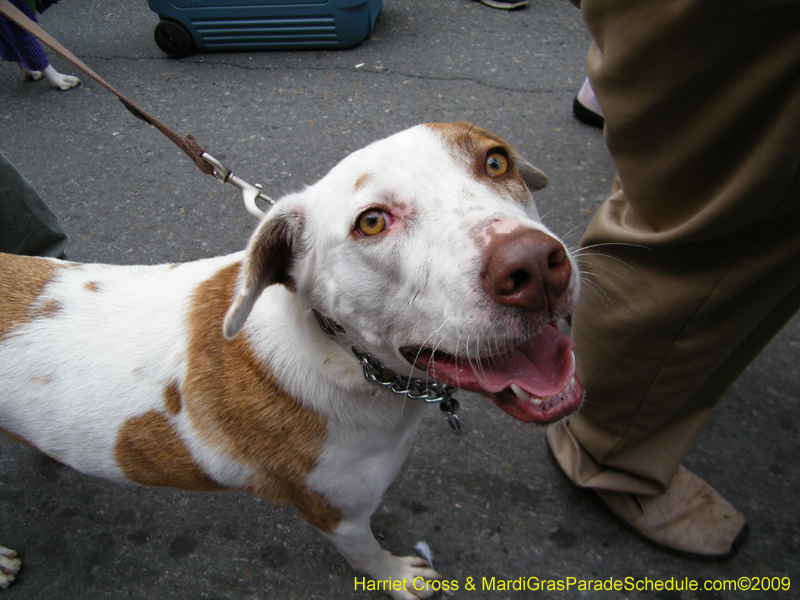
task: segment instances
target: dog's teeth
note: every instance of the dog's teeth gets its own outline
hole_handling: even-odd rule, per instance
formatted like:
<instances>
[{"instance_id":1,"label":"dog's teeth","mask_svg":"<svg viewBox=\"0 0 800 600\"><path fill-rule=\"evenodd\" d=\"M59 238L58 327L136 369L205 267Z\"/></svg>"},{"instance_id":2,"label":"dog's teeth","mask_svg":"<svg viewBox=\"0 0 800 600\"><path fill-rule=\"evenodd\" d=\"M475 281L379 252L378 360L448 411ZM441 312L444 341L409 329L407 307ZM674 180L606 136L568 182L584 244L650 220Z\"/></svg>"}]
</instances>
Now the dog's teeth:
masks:
<instances>
[{"instance_id":1,"label":"dog's teeth","mask_svg":"<svg viewBox=\"0 0 800 600\"><path fill-rule=\"evenodd\" d=\"M512 383L510 387L513 392L517 398L525 402L529 402L535 406L539 407L543 404L544 400L540 398L531 395L517 385Z\"/></svg>"},{"instance_id":2,"label":"dog's teeth","mask_svg":"<svg viewBox=\"0 0 800 600\"><path fill-rule=\"evenodd\" d=\"M523 390L517 385L512 383L510 387L514 394L521 400L526 402L531 400L530 396L527 392Z\"/></svg>"}]
</instances>

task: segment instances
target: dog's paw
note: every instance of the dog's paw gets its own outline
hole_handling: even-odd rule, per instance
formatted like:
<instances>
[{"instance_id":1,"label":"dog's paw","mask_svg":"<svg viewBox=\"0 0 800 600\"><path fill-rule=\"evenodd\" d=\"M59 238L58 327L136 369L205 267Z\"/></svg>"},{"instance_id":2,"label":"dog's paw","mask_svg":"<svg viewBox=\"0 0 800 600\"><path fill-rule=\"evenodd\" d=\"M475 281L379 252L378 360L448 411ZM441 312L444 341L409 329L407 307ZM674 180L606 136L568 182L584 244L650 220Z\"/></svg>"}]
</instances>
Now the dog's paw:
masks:
<instances>
[{"instance_id":1,"label":"dog's paw","mask_svg":"<svg viewBox=\"0 0 800 600\"><path fill-rule=\"evenodd\" d=\"M429 567L428 561L423 558L412 556L393 557L398 564L400 575L396 578L407 581L404 589L390 591L391 596L396 600L412 600L429 598L439 590L439 586L430 585L430 582L444 579L439 573Z\"/></svg>"},{"instance_id":2,"label":"dog's paw","mask_svg":"<svg viewBox=\"0 0 800 600\"><path fill-rule=\"evenodd\" d=\"M68 90L80 84L81 82L79 78L69 75L63 74L57 71L52 65L48 65L43 71L44 76L46 77L53 87L63 91Z\"/></svg>"},{"instance_id":3,"label":"dog's paw","mask_svg":"<svg viewBox=\"0 0 800 600\"><path fill-rule=\"evenodd\" d=\"M80 84L81 83L80 79L74 76L62 74L58 74L57 78L49 79L52 86L62 91L68 90Z\"/></svg>"},{"instance_id":4,"label":"dog's paw","mask_svg":"<svg viewBox=\"0 0 800 600\"><path fill-rule=\"evenodd\" d=\"M0 588L6 588L14 581L16 573L18 572L21 566L21 561L16 557L17 553L10 549L0 546Z\"/></svg>"},{"instance_id":5,"label":"dog's paw","mask_svg":"<svg viewBox=\"0 0 800 600\"><path fill-rule=\"evenodd\" d=\"M29 81L37 81L41 79L44 75L41 71L32 71L22 67L23 74L25 79Z\"/></svg>"}]
</instances>

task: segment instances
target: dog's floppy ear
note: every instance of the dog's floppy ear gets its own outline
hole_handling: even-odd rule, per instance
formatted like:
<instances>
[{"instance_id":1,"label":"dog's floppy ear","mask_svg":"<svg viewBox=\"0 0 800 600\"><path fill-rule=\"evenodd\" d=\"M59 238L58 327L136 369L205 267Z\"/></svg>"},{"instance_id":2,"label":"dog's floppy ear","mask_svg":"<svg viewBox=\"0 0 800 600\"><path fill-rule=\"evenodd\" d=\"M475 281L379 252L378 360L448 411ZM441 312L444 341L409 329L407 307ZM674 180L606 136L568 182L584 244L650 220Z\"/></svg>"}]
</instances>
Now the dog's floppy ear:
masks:
<instances>
[{"instance_id":1,"label":"dog's floppy ear","mask_svg":"<svg viewBox=\"0 0 800 600\"><path fill-rule=\"evenodd\" d=\"M518 154L514 153L512 157L523 180L531 192L537 191L545 187L548 183L548 179L545 173L534 167Z\"/></svg>"},{"instance_id":2,"label":"dog's floppy ear","mask_svg":"<svg viewBox=\"0 0 800 600\"><path fill-rule=\"evenodd\" d=\"M302 216L299 211L283 210L264 219L249 240L242 266L243 278L239 292L225 316L223 327L223 333L227 339L232 339L243 326L256 301L266 287L276 284L282 284L292 291L296 290L290 272L293 263L300 250L300 241L303 223Z\"/></svg>"}]
</instances>

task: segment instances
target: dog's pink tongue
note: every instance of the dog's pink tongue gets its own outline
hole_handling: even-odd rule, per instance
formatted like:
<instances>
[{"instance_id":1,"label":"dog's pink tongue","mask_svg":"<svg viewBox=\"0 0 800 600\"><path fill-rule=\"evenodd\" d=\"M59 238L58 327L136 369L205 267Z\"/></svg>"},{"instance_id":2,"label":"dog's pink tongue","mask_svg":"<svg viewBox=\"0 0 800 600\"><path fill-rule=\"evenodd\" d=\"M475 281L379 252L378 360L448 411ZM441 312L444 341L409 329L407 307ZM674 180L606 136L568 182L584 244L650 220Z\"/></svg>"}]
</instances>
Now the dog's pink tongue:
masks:
<instances>
[{"instance_id":1,"label":"dog's pink tongue","mask_svg":"<svg viewBox=\"0 0 800 600\"><path fill-rule=\"evenodd\" d=\"M438 363L434 360L432 365L439 378L444 375L448 382L472 391L494 394L506 389L515 384L532 396L546 398L556 395L566 387L574 373L572 350L574 344L571 339L551 325L546 325L542 331L514 350L499 357L474 366L468 374L462 365L453 372L450 365Z\"/></svg>"},{"instance_id":2,"label":"dog's pink tongue","mask_svg":"<svg viewBox=\"0 0 800 600\"><path fill-rule=\"evenodd\" d=\"M535 397L546 398L559 393L569 382L574 372L572 353L573 343L571 339L562 333L555 327L547 324L541 332L513 351L497 364L475 373L479 383L488 392L497 393L515 384Z\"/></svg>"}]
</instances>

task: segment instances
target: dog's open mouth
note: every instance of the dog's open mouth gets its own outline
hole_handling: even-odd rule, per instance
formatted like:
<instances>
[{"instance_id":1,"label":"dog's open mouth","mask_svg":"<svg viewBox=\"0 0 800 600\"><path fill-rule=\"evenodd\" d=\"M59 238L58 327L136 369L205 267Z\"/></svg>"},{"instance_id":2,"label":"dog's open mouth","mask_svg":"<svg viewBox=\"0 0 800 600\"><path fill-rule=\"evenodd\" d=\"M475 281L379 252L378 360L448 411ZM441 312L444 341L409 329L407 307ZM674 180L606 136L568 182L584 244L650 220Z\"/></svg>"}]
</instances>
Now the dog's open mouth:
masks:
<instances>
[{"instance_id":1,"label":"dog's open mouth","mask_svg":"<svg viewBox=\"0 0 800 600\"><path fill-rule=\"evenodd\" d=\"M572 412L579 406L583 398L584 390L574 372L573 342L553 325L546 325L543 330L519 346L501 355L471 361L426 348L404 348L402 352L406 360L435 379L462 389L488 396L500 408L520 421L545 424L554 422Z\"/></svg>"}]
</instances>

